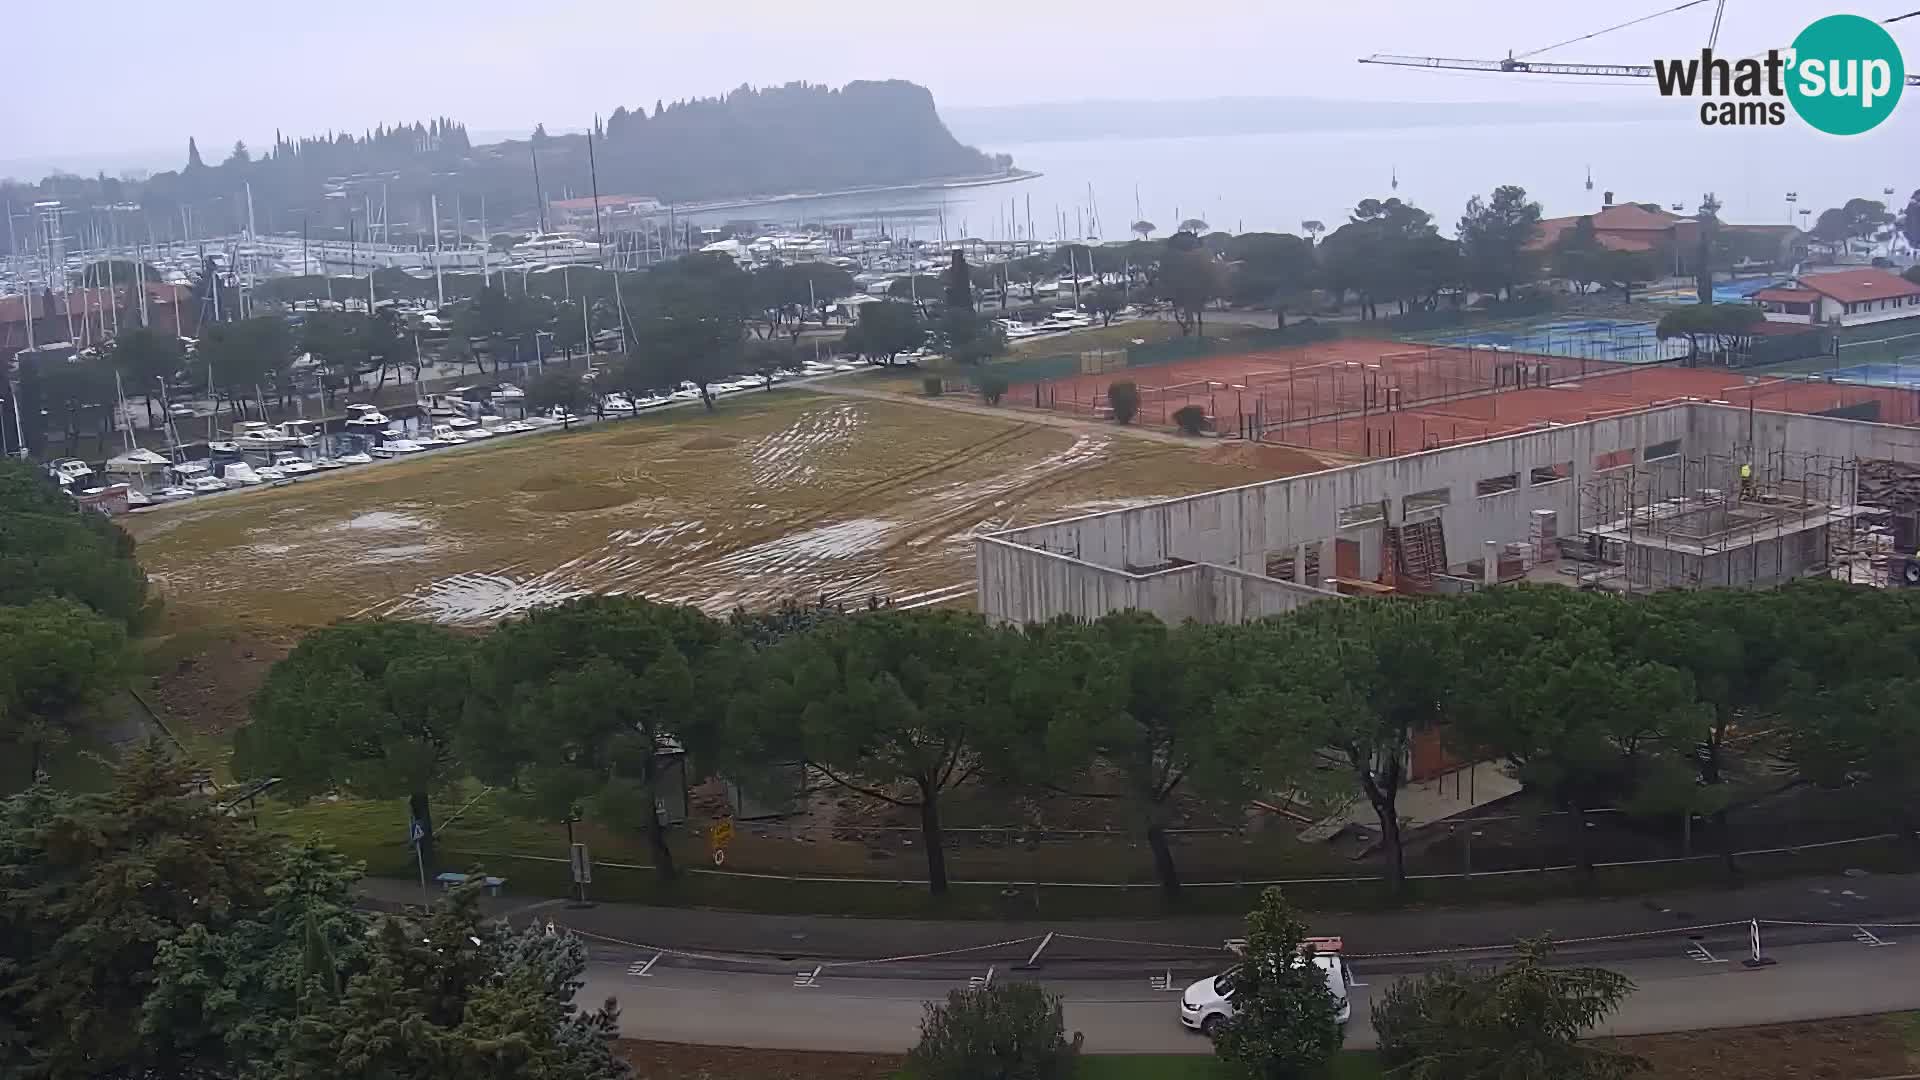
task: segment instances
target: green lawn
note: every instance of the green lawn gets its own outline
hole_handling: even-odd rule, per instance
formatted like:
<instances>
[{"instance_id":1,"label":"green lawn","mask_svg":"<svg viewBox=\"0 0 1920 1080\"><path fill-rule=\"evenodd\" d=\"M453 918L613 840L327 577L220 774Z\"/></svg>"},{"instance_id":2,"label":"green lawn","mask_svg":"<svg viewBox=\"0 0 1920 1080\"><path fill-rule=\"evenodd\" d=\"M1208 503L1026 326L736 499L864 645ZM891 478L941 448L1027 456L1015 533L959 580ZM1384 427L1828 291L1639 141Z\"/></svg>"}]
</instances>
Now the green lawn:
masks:
<instances>
[{"instance_id":1,"label":"green lawn","mask_svg":"<svg viewBox=\"0 0 1920 1080\"><path fill-rule=\"evenodd\" d=\"M1083 1058L1075 1073L1076 1080L1237 1080L1244 1075L1216 1058L1203 1055L1094 1055ZM1376 1080L1383 1075L1374 1054L1349 1051L1340 1055L1327 1075L1328 1080Z\"/></svg>"}]
</instances>

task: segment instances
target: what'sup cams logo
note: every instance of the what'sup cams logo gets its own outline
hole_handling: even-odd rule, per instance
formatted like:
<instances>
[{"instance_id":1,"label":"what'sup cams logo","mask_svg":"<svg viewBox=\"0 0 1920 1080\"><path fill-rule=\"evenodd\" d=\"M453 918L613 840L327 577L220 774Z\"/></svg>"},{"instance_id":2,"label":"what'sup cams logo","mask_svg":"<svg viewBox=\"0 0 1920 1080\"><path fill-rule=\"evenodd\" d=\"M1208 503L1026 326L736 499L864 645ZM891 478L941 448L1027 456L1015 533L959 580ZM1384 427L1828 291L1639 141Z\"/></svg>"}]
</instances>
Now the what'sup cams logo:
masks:
<instances>
[{"instance_id":1,"label":"what'sup cams logo","mask_svg":"<svg viewBox=\"0 0 1920 1080\"><path fill-rule=\"evenodd\" d=\"M1788 106L1813 128L1832 135L1855 135L1871 130L1887 119L1901 98L1907 77L1899 46L1883 26L1857 15L1832 15L1812 23L1798 35L1788 50L1770 50L1763 56L1729 61L1704 48L1698 57L1653 62L1656 83L1662 96L1704 98L1699 107L1701 123L1711 126L1775 126L1785 124Z\"/></svg>"}]
</instances>

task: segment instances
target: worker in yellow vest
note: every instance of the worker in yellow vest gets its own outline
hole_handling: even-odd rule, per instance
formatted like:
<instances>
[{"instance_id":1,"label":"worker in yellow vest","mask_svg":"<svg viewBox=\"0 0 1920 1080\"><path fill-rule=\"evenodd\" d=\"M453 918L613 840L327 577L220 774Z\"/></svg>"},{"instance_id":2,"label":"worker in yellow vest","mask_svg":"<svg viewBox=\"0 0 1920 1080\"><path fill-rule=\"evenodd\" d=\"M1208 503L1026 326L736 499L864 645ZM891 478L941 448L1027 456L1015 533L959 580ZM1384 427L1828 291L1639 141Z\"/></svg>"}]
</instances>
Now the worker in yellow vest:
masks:
<instances>
[{"instance_id":1,"label":"worker in yellow vest","mask_svg":"<svg viewBox=\"0 0 1920 1080\"><path fill-rule=\"evenodd\" d=\"M1750 463L1743 463L1740 467L1739 473L1741 488L1742 499L1751 499L1753 495L1752 468Z\"/></svg>"}]
</instances>

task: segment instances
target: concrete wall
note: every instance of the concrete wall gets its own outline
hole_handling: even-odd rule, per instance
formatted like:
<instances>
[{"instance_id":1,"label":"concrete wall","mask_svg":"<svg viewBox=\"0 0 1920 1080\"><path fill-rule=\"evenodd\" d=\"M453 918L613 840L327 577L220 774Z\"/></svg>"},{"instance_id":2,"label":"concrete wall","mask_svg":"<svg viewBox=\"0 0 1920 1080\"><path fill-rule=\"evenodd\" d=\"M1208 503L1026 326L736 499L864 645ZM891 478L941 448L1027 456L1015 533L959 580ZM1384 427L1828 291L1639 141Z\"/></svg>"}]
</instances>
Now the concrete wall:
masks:
<instances>
[{"instance_id":1,"label":"concrete wall","mask_svg":"<svg viewBox=\"0 0 1920 1080\"><path fill-rule=\"evenodd\" d=\"M1768 454L1783 451L1790 455L1826 455L1839 458L1880 459L1920 464L1920 428L1789 413L1754 411L1732 407L1699 405L1689 409L1688 440L1729 453L1757 447L1753 462L1757 470L1766 467Z\"/></svg>"},{"instance_id":2,"label":"concrete wall","mask_svg":"<svg viewBox=\"0 0 1920 1080\"><path fill-rule=\"evenodd\" d=\"M1135 609L1153 613L1164 621L1239 622L1283 613L1318 600L1339 598L1337 594L1208 564L1189 564L1145 574L1119 572L1061 555L1037 551L988 537L976 543L978 608L993 618L1016 622L1040 622L1065 614L1088 618L1112 611Z\"/></svg>"},{"instance_id":3,"label":"concrete wall","mask_svg":"<svg viewBox=\"0 0 1920 1080\"><path fill-rule=\"evenodd\" d=\"M1384 525L1436 513L1443 519L1451 561L1481 556L1486 541L1524 541L1532 510L1557 510L1563 535L1573 530L1580 487L1599 467L1639 460L1645 447L1687 440L1687 410L1673 407L1352 466L1000 533L976 541L981 610L997 618L1024 619L1064 612L1094 616L1132 598L1139 607L1197 618L1270 611L1294 602L1264 577L1269 556L1299 554L1305 545L1319 545L1322 575L1334 574L1334 540L1359 540L1361 577L1378 576ZM1254 580L1186 574L1167 583L1145 582L1176 560L1238 571ZM1497 494L1477 495L1480 480L1517 474L1517 487ZM1422 510L1408 506L1407 496L1443 492L1445 503ZM1188 579L1203 580L1216 598L1209 606L1189 593ZM1535 469L1559 469L1566 477L1534 483Z\"/></svg>"},{"instance_id":4,"label":"concrete wall","mask_svg":"<svg viewBox=\"0 0 1920 1080\"><path fill-rule=\"evenodd\" d=\"M1920 429L1686 402L1666 407L1013 530L975 540L980 610L993 617L1026 622L1066 613L1088 617L1133 606L1173 620L1235 621L1283 611L1330 595L1318 582L1291 584L1264 577L1269 557L1293 556L1300 567L1308 545L1318 545L1322 576L1334 575L1336 539L1359 542L1361 577L1378 576L1384 527L1430 513L1442 517L1451 563L1482 556L1486 542L1524 542L1533 510L1555 510L1562 537L1611 513L1605 506L1580 505L1583 484L1632 463L1642 466L1634 475L1637 503L1726 482L1678 467L1688 456L1751 454L1756 470L1764 473L1768 451L1920 462ZM1517 486L1498 494L1477 495L1479 481L1517 474ZM1445 502L1420 509L1407 496L1443 492ZM1564 469L1566 478L1534 481L1536 469ZM1730 567L1701 567L1702 576L1731 573Z\"/></svg>"},{"instance_id":5,"label":"concrete wall","mask_svg":"<svg viewBox=\"0 0 1920 1080\"><path fill-rule=\"evenodd\" d=\"M1811 574L1826 565L1831 527L1823 525L1777 536L1765 536L1722 550L1699 554L1645 545L1631 545L1626 549L1627 573L1634 589L1697 588L1772 588Z\"/></svg>"}]
</instances>

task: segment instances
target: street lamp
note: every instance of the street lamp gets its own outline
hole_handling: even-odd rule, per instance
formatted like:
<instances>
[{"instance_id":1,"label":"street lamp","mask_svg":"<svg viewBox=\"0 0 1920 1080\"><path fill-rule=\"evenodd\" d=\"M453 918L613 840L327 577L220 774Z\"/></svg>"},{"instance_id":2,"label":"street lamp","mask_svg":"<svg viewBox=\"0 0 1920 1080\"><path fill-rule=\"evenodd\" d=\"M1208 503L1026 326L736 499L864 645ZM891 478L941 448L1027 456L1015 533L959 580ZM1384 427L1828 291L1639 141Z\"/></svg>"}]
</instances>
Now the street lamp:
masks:
<instances>
[{"instance_id":1,"label":"street lamp","mask_svg":"<svg viewBox=\"0 0 1920 1080\"><path fill-rule=\"evenodd\" d=\"M1788 205L1788 225L1792 224L1794 213L1794 207L1798 200L1798 196L1797 191L1788 191L1785 196L1785 200Z\"/></svg>"}]
</instances>

